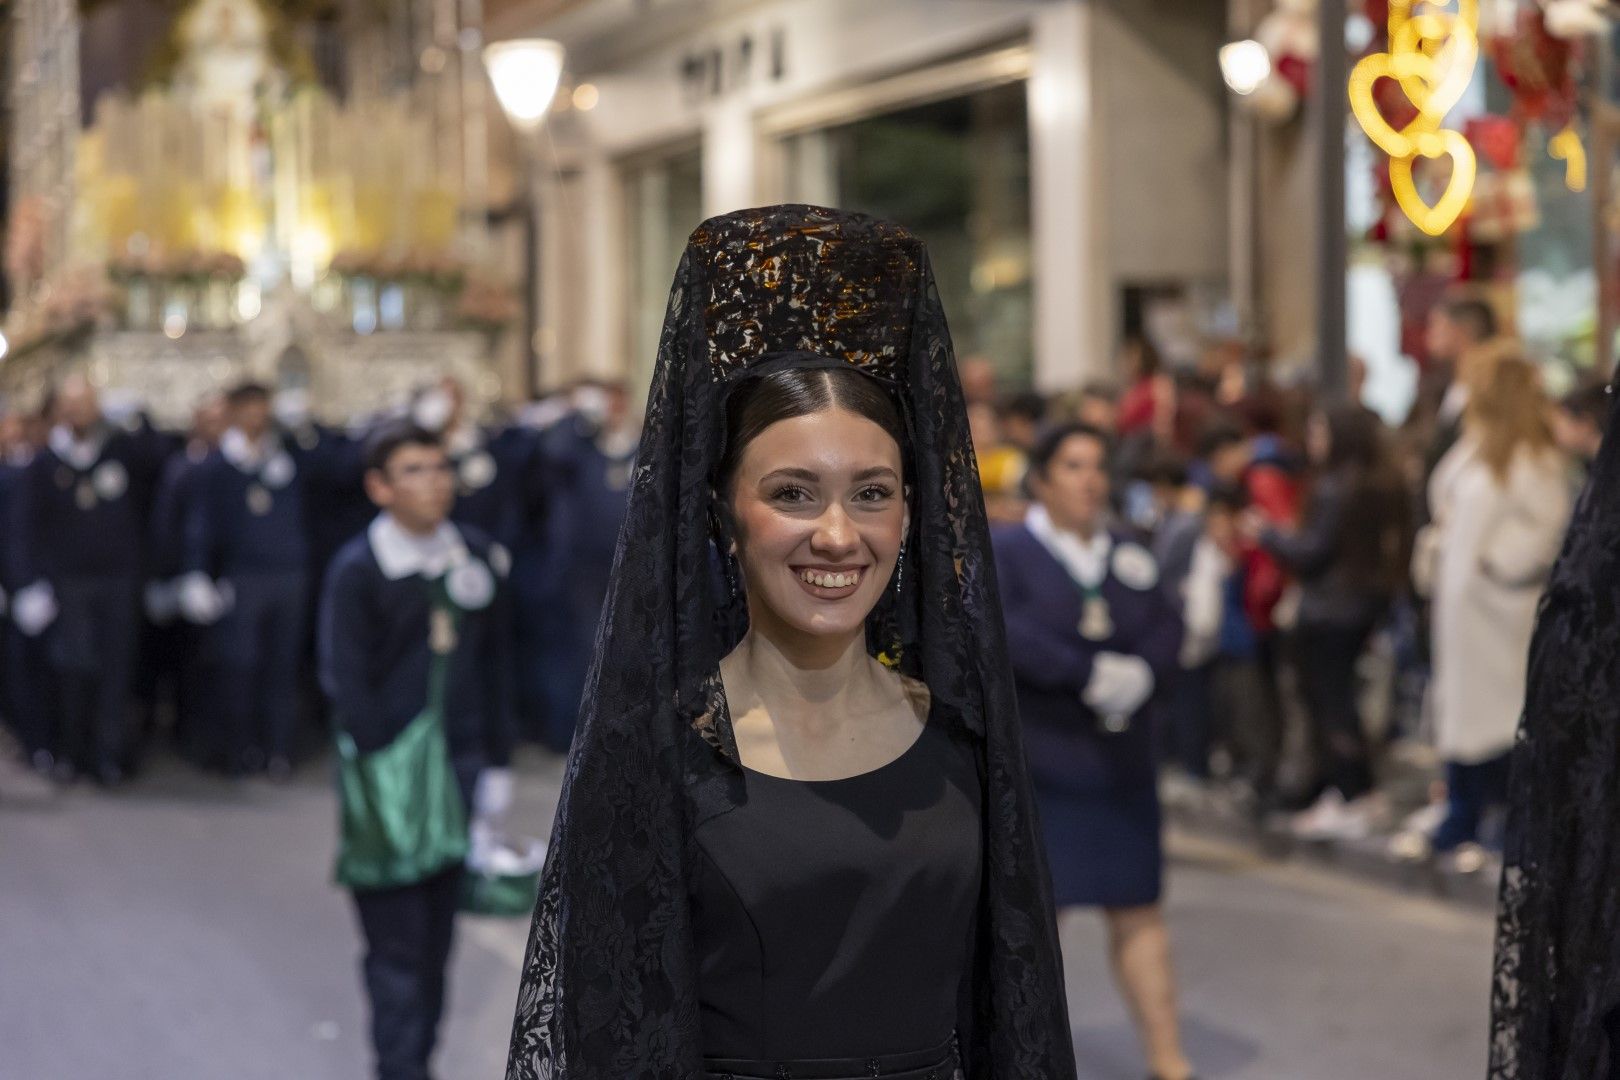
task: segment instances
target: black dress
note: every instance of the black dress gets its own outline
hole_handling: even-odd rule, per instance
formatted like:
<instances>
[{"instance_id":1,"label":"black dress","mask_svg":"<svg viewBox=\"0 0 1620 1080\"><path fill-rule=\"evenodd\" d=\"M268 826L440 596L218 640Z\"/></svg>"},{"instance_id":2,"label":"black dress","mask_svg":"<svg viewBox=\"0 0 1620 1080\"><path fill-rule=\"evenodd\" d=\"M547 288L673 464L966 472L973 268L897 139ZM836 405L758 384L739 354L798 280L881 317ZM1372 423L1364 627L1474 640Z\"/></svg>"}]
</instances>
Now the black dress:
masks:
<instances>
[{"instance_id":1,"label":"black dress","mask_svg":"<svg viewBox=\"0 0 1620 1080\"><path fill-rule=\"evenodd\" d=\"M956 1067L952 1044L982 881L980 784L970 749L931 722L901 756L877 769L846 779L801 782L744 769L745 802L698 827L692 904L705 1067L710 1077L911 1077L949 1080Z\"/></svg>"}]
</instances>

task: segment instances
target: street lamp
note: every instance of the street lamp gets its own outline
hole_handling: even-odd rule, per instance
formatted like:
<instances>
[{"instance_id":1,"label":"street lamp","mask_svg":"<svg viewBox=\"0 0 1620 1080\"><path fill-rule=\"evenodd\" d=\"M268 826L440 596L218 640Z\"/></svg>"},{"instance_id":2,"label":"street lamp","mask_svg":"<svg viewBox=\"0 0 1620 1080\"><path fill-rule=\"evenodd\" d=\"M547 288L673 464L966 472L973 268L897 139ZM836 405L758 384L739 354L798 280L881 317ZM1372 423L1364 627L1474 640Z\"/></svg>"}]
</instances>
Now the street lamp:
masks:
<instances>
[{"instance_id":1,"label":"street lamp","mask_svg":"<svg viewBox=\"0 0 1620 1080\"><path fill-rule=\"evenodd\" d=\"M545 39L517 39L492 43L483 50L484 61L500 104L512 124L527 133L538 129L550 108L559 85L566 53L562 43Z\"/></svg>"},{"instance_id":2,"label":"street lamp","mask_svg":"<svg viewBox=\"0 0 1620 1080\"><path fill-rule=\"evenodd\" d=\"M523 162L522 193L519 200L524 220L525 278L525 357L527 389L533 397L539 390L539 351L537 341L540 325L539 278L539 220L534 139L554 101L562 74L566 53L562 43L545 39L517 39L492 43L483 49L483 58L497 98L507 118L520 135Z\"/></svg>"}]
</instances>

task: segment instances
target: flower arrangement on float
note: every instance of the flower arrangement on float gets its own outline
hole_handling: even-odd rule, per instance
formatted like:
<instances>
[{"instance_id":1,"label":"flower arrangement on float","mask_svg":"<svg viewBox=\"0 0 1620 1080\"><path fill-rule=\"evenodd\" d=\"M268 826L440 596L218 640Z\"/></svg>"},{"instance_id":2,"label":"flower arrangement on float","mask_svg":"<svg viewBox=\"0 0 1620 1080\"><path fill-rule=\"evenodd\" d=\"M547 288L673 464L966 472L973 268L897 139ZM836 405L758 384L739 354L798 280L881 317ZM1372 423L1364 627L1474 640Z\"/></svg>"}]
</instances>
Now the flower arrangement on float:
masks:
<instances>
[{"instance_id":1,"label":"flower arrangement on float","mask_svg":"<svg viewBox=\"0 0 1620 1080\"><path fill-rule=\"evenodd\" d=\"M139 254L125 253L113 256L105 267L106 278L120 290L122 300L121 327L134 330L185 329L228 329L239 322L236 294L247 275L246 263L233 252L189 250L170 252L155 250Z\"/></svg>"},{"instance_id":2,"label":"flower arrangement on float","mask_svg":"<svg viewBox=\"0 0 1620 1080\"><path fill-rule=\"evenodd\" d=\"M9 347L5 354L7 363L14 363L30 354L53 347L72 349L94 331L114 325L119 317L119 292L109 282L103 268L91 265L77 265L65 269L45 280L37 281L21 301L14 304L8 316L5 334Z\"/></svg>"},{"instance_id":3,"label":"flower arrangement on float","mask_svg":"<svg viewBox=\"0 0 1620 1080\"><path fill-rule=\"evenodd\" d=\"M511 289L487 274L474 272L465 261L445 252L413 250L389 253L346 249L333 257L320 289L326 310L340 310L344 319L357 327L434 331L461 327L494 335L521 314Z\"/></svg>"}]
</instances>

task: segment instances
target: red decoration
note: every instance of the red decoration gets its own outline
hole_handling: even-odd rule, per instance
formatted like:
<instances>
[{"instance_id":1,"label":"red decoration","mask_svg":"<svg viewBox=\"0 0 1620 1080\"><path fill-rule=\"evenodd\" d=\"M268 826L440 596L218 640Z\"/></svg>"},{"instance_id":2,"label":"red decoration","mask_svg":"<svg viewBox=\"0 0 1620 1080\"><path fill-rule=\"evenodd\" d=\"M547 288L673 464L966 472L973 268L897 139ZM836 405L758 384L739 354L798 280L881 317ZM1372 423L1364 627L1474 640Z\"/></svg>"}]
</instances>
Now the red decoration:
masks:
<instances>
[{"instance_id":1,"label":"red decoration","mask_svg":"<svg viewBox=\"0 0 1620 1080\"><path fill-rule=\"evenodd\" d=\"M1299 96L1304 97L1308 93L1312 67L1309 61L1297 55L1284 55L1275 60L1274 69L1279 77L1289 84Z\"/></svg>"},{"instance_id":2,"label":"red decoration","mask_svg":"<svg viewBox=\"0 0 1620 1080\"><path fill-rule=\"evenodd\" d=\"M1521 127L1515 120L1509 117L1487 115L1469 118L1465 123L1464 134L1479 156L1496 169L1507 170L1516 167L1519 162L1521 138Z\"/></svg>"},{"instance_id":3,"label":"red decoration","mask_svg":"<svg viewBox=\"0 0 1620 1080\"><path fill-rule=\"evenodd\" d=\"M1490 53L1499 76L1514 97L1513 113L1520 121L1538 121L1554 132L1567 126L1575 116L1577 104L1575 70L1578 60L1578 43L1554 37L1547 29L1543 14L1538 7L1520 11L1516 32L1511 35L1498 35L1490 40Z\"/></svg>"}]
</instances>

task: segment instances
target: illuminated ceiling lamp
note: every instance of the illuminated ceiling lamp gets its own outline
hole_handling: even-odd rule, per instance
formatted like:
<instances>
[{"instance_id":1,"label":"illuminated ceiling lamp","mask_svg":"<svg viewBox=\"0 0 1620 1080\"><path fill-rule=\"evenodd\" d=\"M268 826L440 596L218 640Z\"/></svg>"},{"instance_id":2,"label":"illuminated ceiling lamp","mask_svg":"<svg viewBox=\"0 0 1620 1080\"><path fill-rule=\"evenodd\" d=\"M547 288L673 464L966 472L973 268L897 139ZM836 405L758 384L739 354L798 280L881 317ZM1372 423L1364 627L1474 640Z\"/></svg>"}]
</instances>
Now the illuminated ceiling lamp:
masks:
<instances>
[{"instance_id":1,"label":"illuminated ceiling lamp","mask_svg":"<svg viewBox=\"0 0 1620 1080\"><path fill-rule=\"evenodd\" d=\"M498 101L512 126L524 137L519 139L523 172L518 200L522 208L524 227L524 354L527 388L531 396L538 396L541 384L541 328L539 284L540 260L536 149L536 137L557 95L567 53L562 43L547 39L513 39L492 43L484 48L482 56Z\"/></svg>"},{"instance_id":2,"label":"illuminated ceiling lamp","mask_svg":"<svg viewBox=\"0 0 1620 1080\"><path fill-rule=\"evenodd\" d=\"M521 130L532 131L539 128L550 109L557 92L567 52L561 42L545 39L514 39L490 44L483 51L483 58L500 105L511 123Z\"/></svg>"},{"instance_id":3,"label":"illuminated ceiling lamp","mask_svg":"<svg viewBox=\"0 0 1620 1080\"><path fill-rule=\"evenodd\" d=\"M1221 73L1228 88L1237 95L1246 97L1255 93L1272 73L1272 65L1269 53L1261 43L1252 38L1228 43L1221 47L1218 54Z\"/></svg>"}]
</instances>

